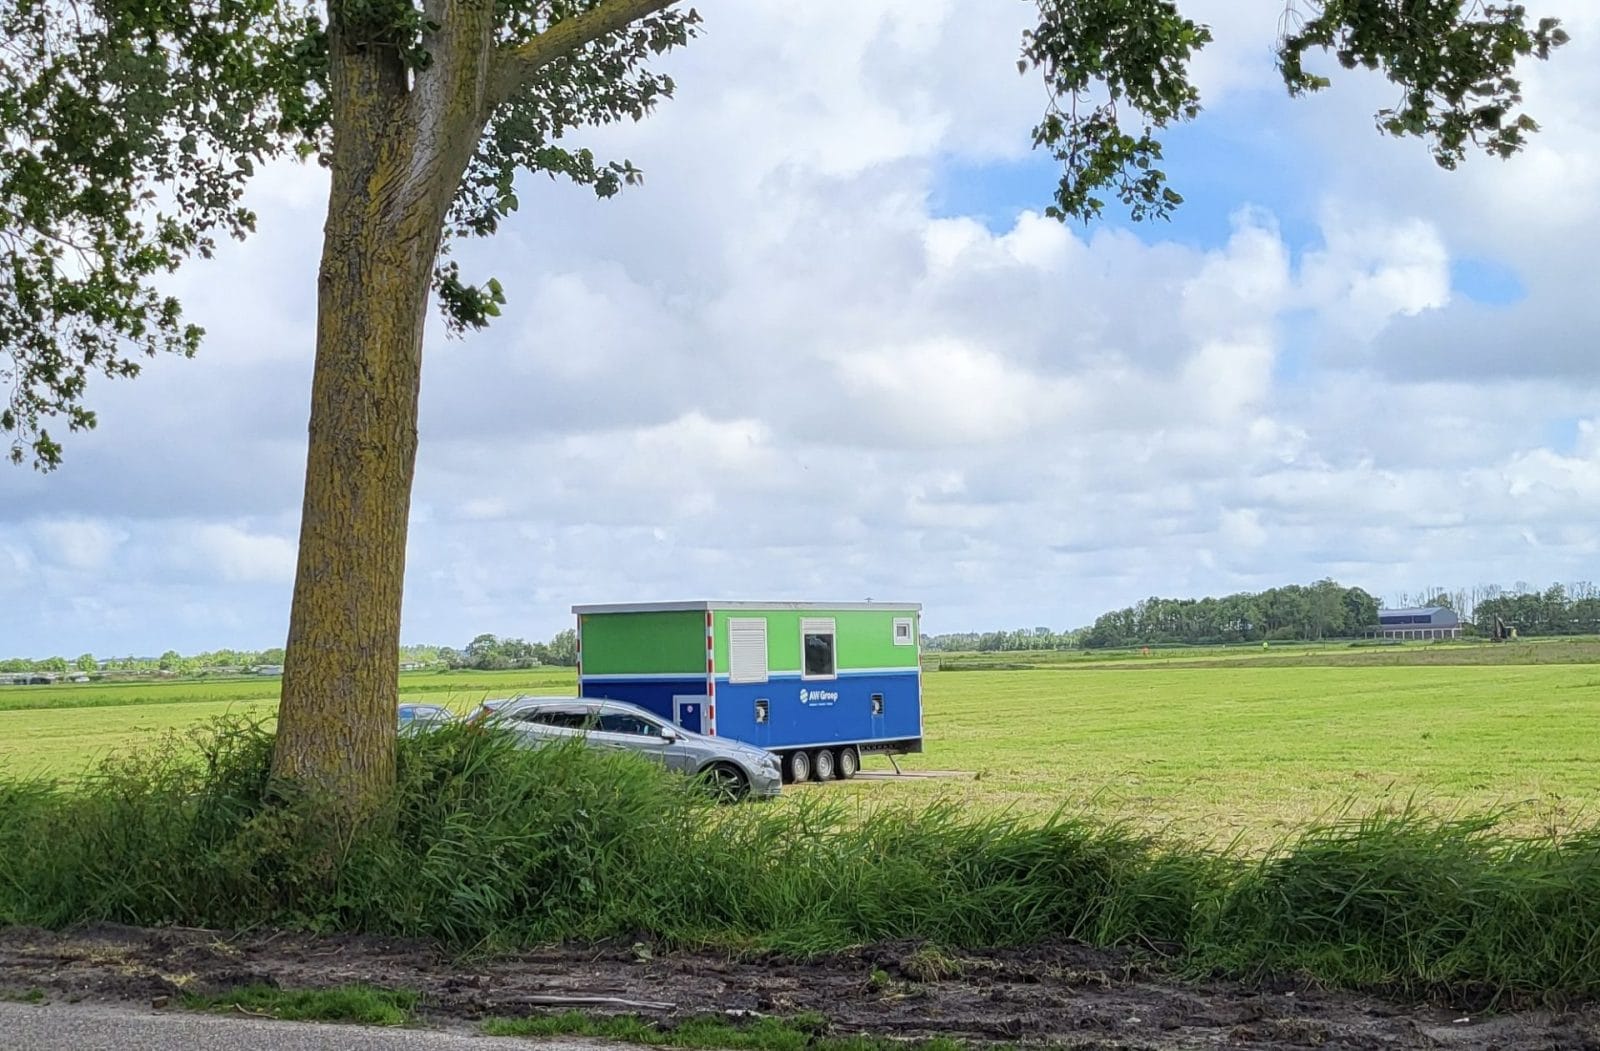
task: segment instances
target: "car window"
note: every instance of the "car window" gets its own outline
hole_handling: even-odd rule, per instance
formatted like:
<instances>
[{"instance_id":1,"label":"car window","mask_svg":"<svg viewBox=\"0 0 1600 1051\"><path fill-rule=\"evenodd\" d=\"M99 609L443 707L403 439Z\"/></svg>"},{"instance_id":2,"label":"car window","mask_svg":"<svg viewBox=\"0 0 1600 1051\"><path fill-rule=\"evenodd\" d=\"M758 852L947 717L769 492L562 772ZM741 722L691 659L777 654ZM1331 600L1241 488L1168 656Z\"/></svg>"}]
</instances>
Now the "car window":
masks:
<instances>
[{"instance_id":1,"label":"car window","mask_svg":"<svg viewBox=\"0 0 1600 1051\"><path fill-rule=\"evenodd\" d=\"M600 714L597 727L600 731L638 736L661 737L661 725L632 712L608 709L603 709Z\"/></svg>"},{"instance_id":2,"label":"car window","mask_svg":"<svg viewBox=\"0 0 1600 1051\"><path fill-rule=\"evenodd\" d=\"M586 707L572 706L562 707L541 707L513 713L512 720L568 729L584 729L590 726L593 718L593 709Z\"/></svg>"}]
</instances>

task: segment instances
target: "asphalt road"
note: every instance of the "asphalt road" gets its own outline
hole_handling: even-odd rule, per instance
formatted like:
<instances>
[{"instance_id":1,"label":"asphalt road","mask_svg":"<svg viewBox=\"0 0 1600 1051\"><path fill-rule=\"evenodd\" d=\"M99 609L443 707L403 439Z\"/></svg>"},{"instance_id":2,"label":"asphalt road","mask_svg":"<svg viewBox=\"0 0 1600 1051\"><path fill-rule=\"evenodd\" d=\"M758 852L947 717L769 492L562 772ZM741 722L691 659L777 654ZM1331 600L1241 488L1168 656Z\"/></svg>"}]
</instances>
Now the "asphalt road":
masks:
<instances>
[{"instance_id":1,"label":"asphalt road","mask_svg":"<svg viewBox=\"0 0 1600 1051\"><path fill-rule=\"evenodd\" d=\"M536 1045L526 1040L485 1037L468 1032L385 1028L288 1022L99 1004L59 1004L36 1005L0 1002L0 1048L4 1051L212 1051L219 1048L235 1051L476 1051L538 1047L543 1051L591 1051L601 1046L591 1042L541 1041Z\"/></svg>"}]
</instances>

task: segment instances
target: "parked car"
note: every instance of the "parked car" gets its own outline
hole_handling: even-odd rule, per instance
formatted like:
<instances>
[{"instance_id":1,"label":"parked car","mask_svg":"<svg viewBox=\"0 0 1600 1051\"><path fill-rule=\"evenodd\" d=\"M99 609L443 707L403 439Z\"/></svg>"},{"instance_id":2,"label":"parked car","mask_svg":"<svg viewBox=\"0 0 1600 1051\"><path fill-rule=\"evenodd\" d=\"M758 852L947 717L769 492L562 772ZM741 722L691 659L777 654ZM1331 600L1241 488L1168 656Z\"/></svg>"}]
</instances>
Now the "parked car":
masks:
<instances>
[{"instance_id":1,"label":"parked car","mask_svg":"<svg viewBox=\"0 0 1600 1051\"><path fill-rule=\"evenodd\" d=\"M623 702L565 697L518 697L495 707L484 725L513 732L530 745L577 737L592 747L633 752L656 760L672 770L703 778L721 795L732 800L746 796L775 797L781 792L782 778L779 758L770 752L738 741L695 734L663 720L642 707Z\"/></svg>"},{"instance_id":2,"label":"parked car","mask_svg":"<svg viewBox=\"0 0 1600 1051\"><path fill-rule=\"evenodd\" d=\"M456 717L447 709L437 705L410 703L403 703L398 706L398 732L402 734L426 732L454 722Z\"/></svg>"},{"instance_id":3,"label":"parked car","mask_svg":"<svg viewBox=\"0 0 1600 1051\"><path fill-rule=\"evenodd\" d=\"M511 701L519 699L516 697L486 699L482 702L465 717L464 721L469 725L478 725L484 722L499 709Z\"/></svg>"}]
</instances>

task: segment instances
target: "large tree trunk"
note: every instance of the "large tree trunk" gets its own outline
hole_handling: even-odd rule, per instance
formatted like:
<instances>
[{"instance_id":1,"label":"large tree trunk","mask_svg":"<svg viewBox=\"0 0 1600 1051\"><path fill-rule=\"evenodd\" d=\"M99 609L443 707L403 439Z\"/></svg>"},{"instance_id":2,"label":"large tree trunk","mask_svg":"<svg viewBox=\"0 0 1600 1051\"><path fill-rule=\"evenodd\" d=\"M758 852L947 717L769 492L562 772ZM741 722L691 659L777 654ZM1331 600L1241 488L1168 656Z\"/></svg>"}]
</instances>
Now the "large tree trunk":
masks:
<instances>
[{"instance_id":1,"label":"large tree trunk","mask_svg":"<svg viewBox=\"0 0 1600 1051\"><path fill-rule=\"evenodd\" d=\"M297 575L291 612L274 774L354 800L378 798L392 783L401 605L410 501L417 442L417 414L424 314L433 254L427 247L383 242L393 234L377 225L349 221L363 212L362 202L336 190L331 199L327 241L319 277L317 346Z\"/></svg>"},{"instance_id":2,"label":"large tree trunk","mask_svg":"<svg viewBox=\"0 0 1600 1051\"><path fill-rule=\"evenodd\" d=\"M375 49L343 51L335 31L331 75L335 117L331 188L318 283L318 316L305 494L273 770L274 777L328 796L347 818L356 819L385 797L394 780L399 634L410 502L417 443L417 410L425 313L445 206L455 185L448 172L419 172L417 140L405 69L394 56ZM418 185L421 174L434 176L429 186Z\"/></svg>"},{"instance_id":3,"label":"large tree trunk","mask_svg":"<svg viewBox=\"0 0 1600 1051\"><path fill-rule=\"evenodd\" d=\"M332 133L332 182L319 279L317 340L305 495L273 771L274 779L325 794L336 807L335 819L351 825L384 800L394 781L399 634L410 498L415 463L422 340L429 287L448 208L494 108L548 63L675 0L610 0L579 16L564 19L514 50L497 51L493 0L423 0L426 27L420 37L429 61L408 64L391 38L396 26L345 25L344 18L382 18L381 6L329 3L329 92Z\"/></svg>"}]
</instances>

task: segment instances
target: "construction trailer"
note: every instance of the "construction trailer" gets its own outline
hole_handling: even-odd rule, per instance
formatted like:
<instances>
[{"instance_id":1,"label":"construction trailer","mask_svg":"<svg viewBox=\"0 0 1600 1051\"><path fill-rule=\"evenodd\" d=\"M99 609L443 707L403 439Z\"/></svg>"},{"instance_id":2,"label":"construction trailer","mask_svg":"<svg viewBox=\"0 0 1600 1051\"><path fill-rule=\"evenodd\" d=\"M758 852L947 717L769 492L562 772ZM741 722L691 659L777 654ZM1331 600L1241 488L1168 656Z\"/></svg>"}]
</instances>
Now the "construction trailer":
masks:
<instances>
[{"instance_id":1,"label":"construction trailer","mask_svg":"<svg viewBox=\"0 0 1600 1051\"><path fill-rule=\"evenodd\" d=\"M879 602L838 603L695 601L576 606L579 692L582 697L633 702L693 733L733 738L780 754L788 781L825 780L855 776L863 755L922 752L920 604Z\"/></svg>"}]
</instances>

